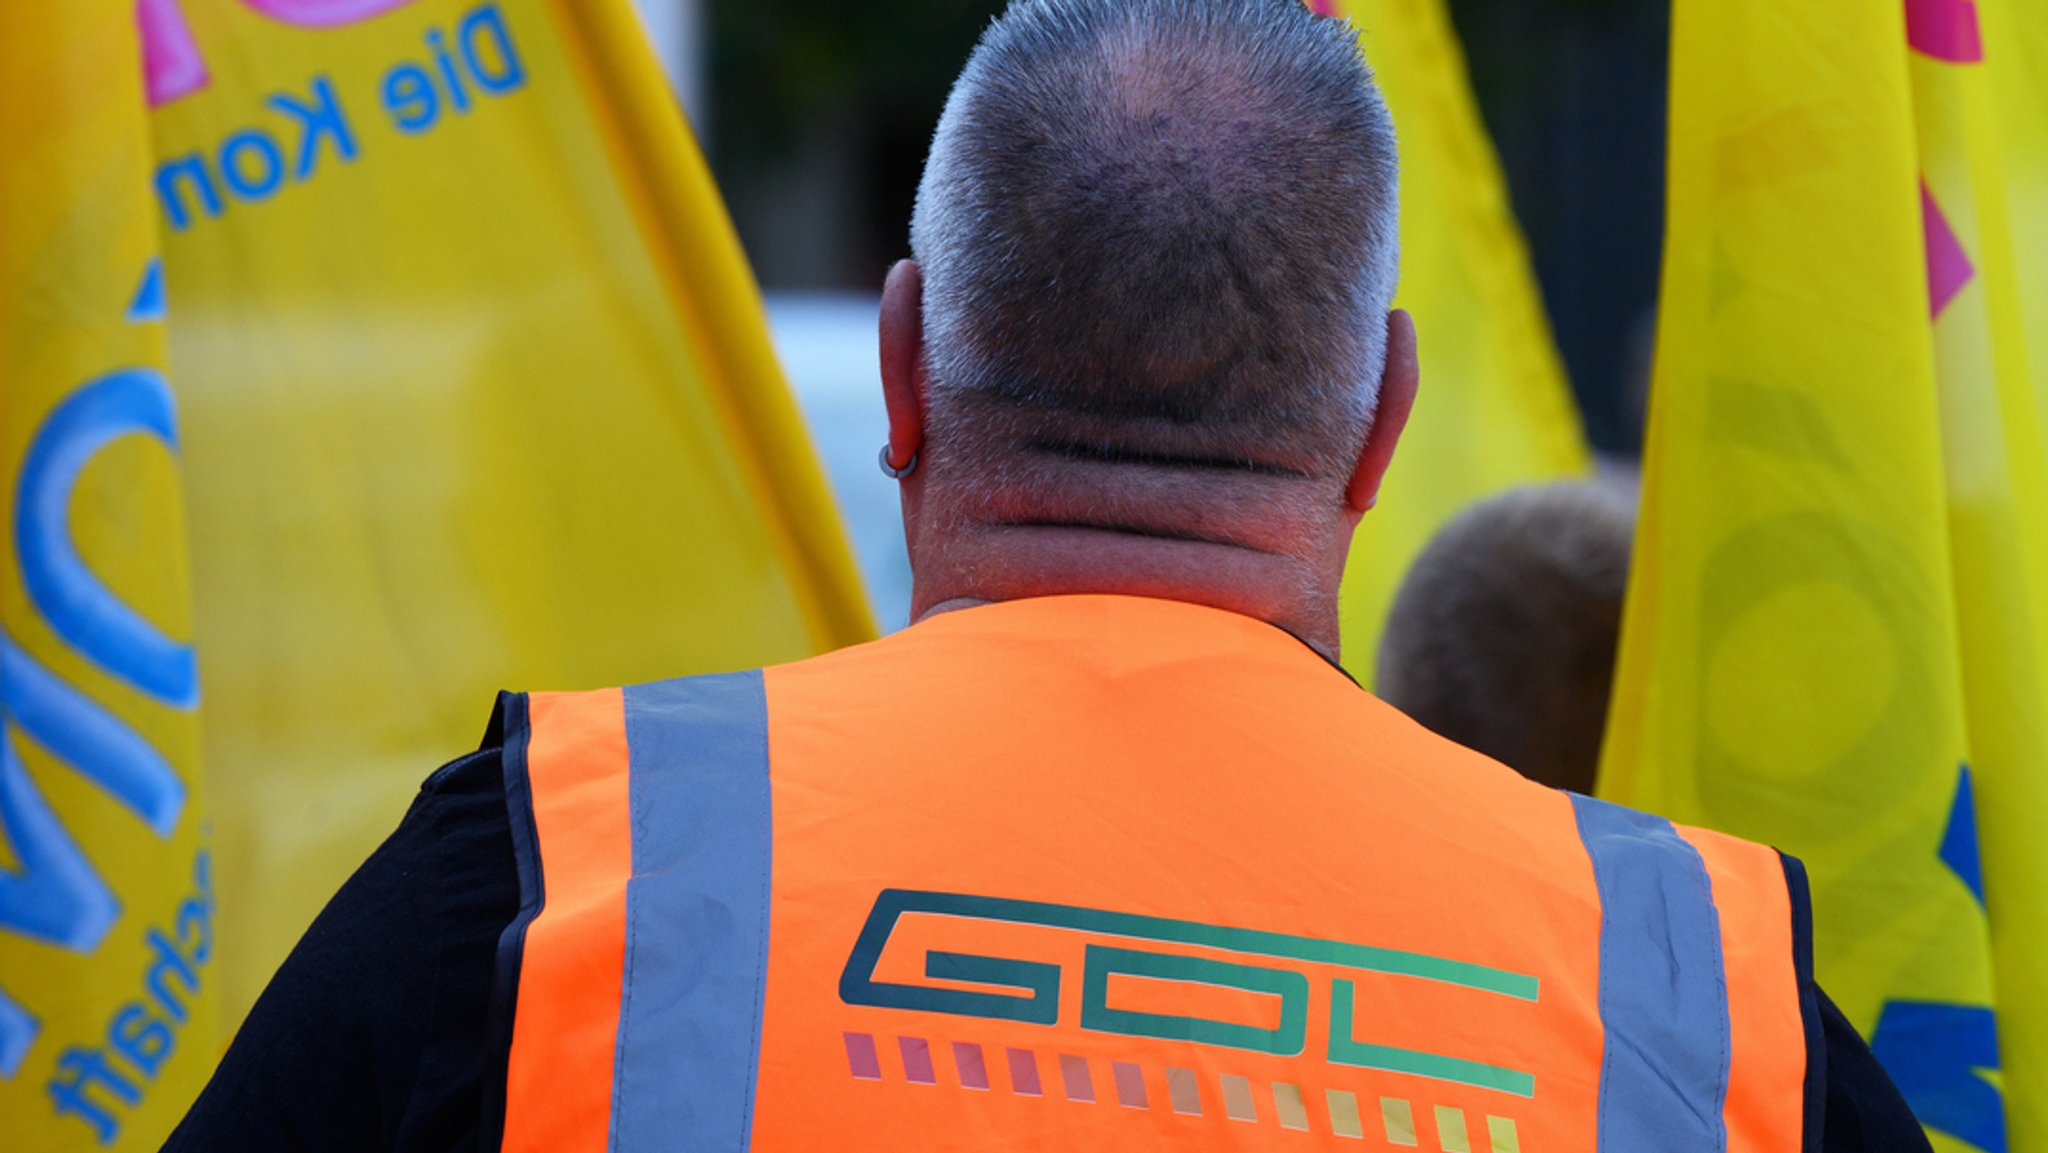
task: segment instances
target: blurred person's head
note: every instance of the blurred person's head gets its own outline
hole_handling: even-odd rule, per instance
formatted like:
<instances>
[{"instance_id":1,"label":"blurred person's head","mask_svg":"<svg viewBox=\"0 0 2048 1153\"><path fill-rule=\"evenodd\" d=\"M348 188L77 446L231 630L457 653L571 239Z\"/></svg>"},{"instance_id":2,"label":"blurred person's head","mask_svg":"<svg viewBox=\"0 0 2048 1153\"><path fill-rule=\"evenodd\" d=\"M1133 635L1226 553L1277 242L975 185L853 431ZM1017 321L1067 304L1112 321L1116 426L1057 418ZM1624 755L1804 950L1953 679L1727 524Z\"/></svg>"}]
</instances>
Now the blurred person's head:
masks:
<instances>
[{"instance_id":1,"label":"blurred person's head","mask_svg":"<svg viewBox=\"0 0 2048 1153\"><path fill-rule=\"evenodd\" d=\"M987 31L955 86L936 132L912 220L912 259L892 270L883 304L883 367L894 462L921 461L902 487L918 616L953 602L1085 591L1168 596L1242 611L1283 625L1330 654L1336 653L1335 595L1352 529L1373 500L1414 391L1413 333L1404 316L1388 314L1396 277L1395 152L1391 123L1348 25L1311 14L1298 0L1020 0Z\"/></svg>"},{"instance_id":2,"label":"blurred person's head","mask_svg":"<svg viewBox=\"0 0 2048 1153\"><path fill-rule=\"evenodd\" d=\"M1596 483L1570 482L1518 489L1476 504L1445 525L1418 556L1394 598L1380 643L1374 688L1382 698L1439 734L1488 755L1543 783L1586 793L1593 788L1613 675L1633 533L1634 509L1624 497Z\"/></svg>"}]
</instances>

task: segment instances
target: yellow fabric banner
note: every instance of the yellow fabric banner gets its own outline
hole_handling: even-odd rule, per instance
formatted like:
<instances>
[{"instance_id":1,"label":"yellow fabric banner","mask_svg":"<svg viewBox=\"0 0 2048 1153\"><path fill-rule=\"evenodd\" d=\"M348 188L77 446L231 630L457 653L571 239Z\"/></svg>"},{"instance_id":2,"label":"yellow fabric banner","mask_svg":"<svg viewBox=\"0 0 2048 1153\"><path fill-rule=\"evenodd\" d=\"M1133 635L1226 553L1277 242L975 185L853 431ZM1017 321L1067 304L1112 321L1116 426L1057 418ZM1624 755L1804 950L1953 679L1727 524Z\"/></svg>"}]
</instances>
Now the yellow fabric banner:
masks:
<instances>
[{"instance_id":1,"label":"yellow fabric banner","mask_svg":"<svg viewBox=\"0 0 2048 1153\"><path fill-rule=\"evenodd\" d=\"M185 407L197 625L208 655L206 752L218 826L223 1008L236 1020L333 889L396 823L418 782L437 764L475 746L496 688L581 688L796 658L871 635L870 617L821 475L773 358L758 297L713 185L624 0L145 0L158 201L173 314L171 351Z\"/></svg>"},{"instance_id":2,"label":"yellow fabric banner","mask_svg":"<svg viewBox=\"0 0 2048 1153\"><path fill-rule=\"evenodd\" d=\"M2048 976L2037 960L2048 918L2048 854L2033 831L2048 805L2048 452L2029 356L2015 221L2048 213L2038 185L2012 179L2039 155L2043 123L2002 115L1997 70L2025 59L2006 0L1923 0L1854 9L1807 0L1679 0L1675 13L1667 256L1645 494L1602 785L1616 799L1774 843L1807 861L1817 906L1816 973L1889 1070L1941 1149L2005 1150L2011 1148L2046 1149L2042 1092L2048 1089Z\"/></svg>"},{"instance_id":3,"label":"yellow fabric banner","mask_svg":"<svg viewBox=\"0 0 2048 1153\"><path fill-rule=\"evenodd\" d=\"M214 898L198 775L197 684L180 473L183 417L167 379L158 226L148 190L148 129L132 3L77 0L60 4L0 4L0 134L9 155L0 190L0 486L10 528L0 586L0 1146L12 1150L155 1149L211 1068L216 1054Z\"/></svg>"},{"instance_id":4,"label":"yellow fabric banner","mask_svg":"<svg viewBox=\"0 0 2048 1153\"><path fill-rule=\"evenodd\" d=\"M2048 500L2036 473L2010 495L2010 510L2027 521L2024 538L2028 567L2023 579L2006 578L2005 590L2028 596L2027 624L2008 638L2028 649L2011 657L2028 665L2023 681L2033 691L2005 697L2006 718L2027 731L2008 753L2025 757L1993 765L1994 749L1984 748L1984 849L1998 986L2000 1044L2011 1146L2022 1153L2048 1153L2048 967L2040 959L2048 940L2048 846L2038 832L2048 815L2048 744L2041 731L2048 720L2048 644L2048 576L2040 550ZM1996 103L2003 115L2002 154L2009 193L2008 220L2020 298L2018 307L2036 422L2048 423L2048 112L2048 6L2000 1L1983 4ZM2014 412L2025 407L2008 372L1997 381L2002 409ZM2043 460L2038 446L2031 463Z\"/></svg>"},{"instance_id":5,"label":"yellow fabric banner","mask_svg":"<svg viewBox=\"0 0 2048 1153\"><path fill-rule=\"evenodd\" d=\"M1366 516L1354 540L1340 601L1344 651L1353 674L1368 679L1386 612L1408 566L1438 528L1469 504L1510 487L1587 473L1592 463L1499 167L1470 90L1463 58L1441 0L1311 0L1316 11L1352 19L1395 121L1401 160L1401 280L1397 303L1415 316L1424 384L1376 508Z\"/></svg>"},{"instance_id":6,"label":"yellow fabric banner","mask_svg":"<svg viewBox=\"0 0 2048 1153\"><path fill-rule=\"evenodd\" d=\"M1927 252L1972 772L1982 835L1982 867L1974 891L1988 907L1995 967L1997 1057L2012 1148L2048 1151L2048 968L2039 959L2048 935L2048 852L2037 832L2048 811L2048 438L2036 363L2048 358L2048 315L2028 315L2022 275L2040 276L2040 248L2027 246L2048 218L2048 192L2040 166L2048 147L2047 103L2014 95L2035 117L2002 116L2002 96L2037 77L2030 71L2048 22L2038 5L2002 0L1917 0L1906 8L1926 222ZM1988 1123L1976 1134L1959 1130L1960 1113L1922 1119L1983 1149L2000 1148Z\"/></svg>"},{"instance_id":7,"label":"yellow fabric banner","mask_svg":"<svg viewBox=\"0 0 2048 1153\"><path fill-rule=\"evenodd\" d=\"M2009 224L2015 253L2048 253L2048 173L2048 6L2007 2L1981 6L1986 40L1992 47L1988 61L2000 129L2001 158L2010 196ZM2028 359L2036 393L2048 404L2048 328L2048 260L2026 259L2017 262L2022 312L2034 352Z\"/></svg>"}]
</instances>

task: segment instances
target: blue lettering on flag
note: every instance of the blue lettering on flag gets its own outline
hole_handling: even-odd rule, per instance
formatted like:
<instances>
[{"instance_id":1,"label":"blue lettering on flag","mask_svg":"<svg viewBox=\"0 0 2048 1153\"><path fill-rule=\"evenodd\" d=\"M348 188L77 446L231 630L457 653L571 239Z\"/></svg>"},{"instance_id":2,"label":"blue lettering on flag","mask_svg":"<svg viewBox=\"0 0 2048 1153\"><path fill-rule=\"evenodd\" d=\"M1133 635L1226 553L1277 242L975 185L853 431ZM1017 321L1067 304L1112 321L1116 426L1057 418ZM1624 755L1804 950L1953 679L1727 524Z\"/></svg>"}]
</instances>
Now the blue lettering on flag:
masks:
<instances>
[{"instance_id":1,"label":"blue lettering on flag","mask_svg":"<svg viewBox=\"0 0 2048 1153\"><path fill-rule=\"evenodd\" d=\"M40 1030L40 1021L0 990L0 1079L12 1079L19 1071Z\"/></svg>"},{"instance_id":2,"label":"blue lettering on flag","mask_svg":"<svg viewBox=\"0 0 2048 1153\"><path fill-rule=\"evenodd\" d=\"M268 201L288 184L303 184L359 157L362 147L342 93L327 74L307 78L304 94L282 89L263 97L263 107L284 121L242 128L215 145L164 160L154 172L155 191L173 231L183 232L198 220L218 218L238 204ZM452 31L430 26L422 37L432 65L400 60L383 75L379 95L396 128L408 135L423 133L443 122L442 108L466 114L480 97L501 97L524 88L529 77L504 13L496 3L485 3L461 16Z\"/></svg>"},{"instance_id":3,"label":"blue lettering on flag","mask_svg":"<svg viewBox=\"0 0 2048 1153\"><path fill-rule=\"evenodd\" d=\"M178 1047L180 1031L192 1017L191 1002L200 995L211 956L215 906L210 871L210 852L202 847L193 858L194 892L179 904L168 923L151 926L142 935L148 962L140 977L138 996L115 1009L106 1027L102 1043L77 1043L60 1052L45 1087L54 1115L73 1118L91 1128L99 1145L112 1144L119 1136L128 1113L142 1104L151 1084Z\"/></svg>"},{"instance_id":4,"label":"blue lettering on flag","mask_svg":"<svg viewBox=\"0 0 2048 1153\"><path fill-rule=\"evenodd\" d=\"M1938 856L1968 888L1981 908L1985 903L1984 888L1976 823L1974 813L1973 786L1970 768L1966 763L1961 768L1957 787Z\"/></svg>"},{"instance_id":5,"label":"blue lettering on flag","mask_svg":"<svg viewBox=\"0 0 2048 1153\"><path fill-rule=\"evenodd\" d=\"M162 322L166 316L166 297L162 261L160 257L150 259L125 318L132 323Z\"/></svg>"},{"instance_id":6,"label":"blue lettering on flag","mask_svg":"<svg viewBox=\"0 0 2048 1153\"><path fill-rule=\"evenodd\" d=\"M1886 1002L1871 1041L1872 1054L1885 1067L1918 1119L1928 1127L1962 1140L1987 1153L2006 1153L2007 1143L2001 1094L1981 1073L2000 1068L1995 1011L1988 1007L1909 1001ZM1938 855L1983 907L1984 894L1970 770L1966 763L1962 768Z\"/></svg>"},{"instance_id":7,"label":"blue lettering on flag","mask_svg":"<svg viewBox=\"0 0 2048 1153\"><path fill-rule=\"evenodd\" d=\"M1999 1067L1994 1011L1984 1007L1893 1000L1885 1005L1871 1043L1872 1052L1890 1075L1918 1119L1927 1126L1965 1142L1987 1153L2006 1153L2007 1144L2001 1095L1979 1072Z\"/></svg>"},{"instance_id":8,"label":"blue lettering on flag","mask_svg":"<svg viewBox=\"0 0 2048 1153\"><path fill-rule=\"evenodd\" d=\"M95 952L120 917L120 902L39 791L14 745L17 729L133 810L159 838L171 835L185 807L186 788L168 762L144 739L102 705L61 679L0 632L0 843L10 847L14 868L0 867L0 928L82 953ZM78 478L105 445L128 434L150 435L176 451L174 400L160 373L128 368L92 380L59 403L36 432L18 474L13 542L30 598L59 637L107 672L175 707L191 709L197 702L197 672L191 648L169 640L112 595L83 564L70 535L69 506ZM14 1079L38 1039L42 1024L27 1008L0 989L0 1080ZM165 310L161 260L151 259L125 312L130 323L159 321Z\"/></svg>"},{"instance_id":9,"label":"blue lettering on flag","mask_svg":"<svg viewBox=\"0 0 2048 1153\"><path fill-rule=\"evenodd\" d=\"M525 72L502 15L495 3L473 11L461 19L459 27L462 58L480 87L493 94L504 94L517 88L525 81ZM489 60L481 49L486 43L490 46Z\"/></svg>"},{"instance_id":10,"label":"blue lettering on flag","mask_svg":"<svg viewBox=\"0 0 2048 1153\"><path fill-rule=\"evenodd\" d=\"M119 903L45 801L15 750L11 732L0 724L0 823L19 863L19 871L0 871L0 927L82 953L93 951L118 919Z\"/></svg>"},{"instance_id":11,"label":"blue lettering on flag","mask_svg":"<svg viewBox=\"0 0 2048 1153\"><path fill-rule=\"evenodd\" d=\"M284 182L284 161L282 152L276 140L266 133L251 129L231 135L222 145L220 159L223 178L233 192L243 200L261 200L273 195Z\"/></svg>"},{"instance_id":12,"label":"blue lettering on flag","mask_svg":"<svg viewBox=\"0 0 2048 1153\"><path fill-rule=\"evenodd\" d=\"M439 98L431 77L424 69L414 64L401 64L387 73L383 85L384 106L398 128L408 134L417 134L432 128L439 116Z\"/></svg>"},{"instance_id":13,"label":"blue lettering on flag","mask_svg":"<svg viewBox=\"0 0 2048 1153\"><path fill-rule=\"evenodd\" d=\"M106 445L123 436L146 433L175 451L177 444L173 396L162 375L151 369L128 369L107 374L81 387L52 410L29 447L21 469L16 506L15 543L25 585L32 601L58 635L111 675L177 709L195 708L199 694L195 654L190 646L173 641L113 595L84 564L71 537L68 515L72 493L83 470Z\"/></svg>"},{"instance_id":14,"label":"blue lettering on flag","mask_svg":"<svg viewBox=\"0 0 2048 1153\"><path fill-rule=\"evenodd\" d=\"M147 742L105 708L40 665L4 634L0 634L0 706L9 721L54 755L73 766L144 820L158 837L168 837L177 825L186 797L185 786L169 763Z\"/></svg>"},{"instance_id":15,"label":"blue lettering on flag","mask_svg":"<svg viewBox=\"0 0 2048 1153\"><path fill-rule=\"evenodd\" d=\"M208 218L218 217L224 209L220 193L203 156L196 152L160 164L154 175L154 185L173 231L184 231L192 222L192 210L184 193L188 189L196 196L197 204Z\"/></svg>"},{"instance_id":16,"label":"blue lettering on flag","mask_svg":"<svg viewBox=\"0 0 2048 1153\"><path fill-rule=\"evenodd\" d=\"M317 76L312 82L312 101L303 101L283 93L271 96L266 102L270 108L291 117L298 123L301 133L294 179L303 182L314 173L323 140L331 141L334 153L342 162L353 161L358 153L356 141L335 94L331 81L326 76Z\"/></svg>"}]
</instances>

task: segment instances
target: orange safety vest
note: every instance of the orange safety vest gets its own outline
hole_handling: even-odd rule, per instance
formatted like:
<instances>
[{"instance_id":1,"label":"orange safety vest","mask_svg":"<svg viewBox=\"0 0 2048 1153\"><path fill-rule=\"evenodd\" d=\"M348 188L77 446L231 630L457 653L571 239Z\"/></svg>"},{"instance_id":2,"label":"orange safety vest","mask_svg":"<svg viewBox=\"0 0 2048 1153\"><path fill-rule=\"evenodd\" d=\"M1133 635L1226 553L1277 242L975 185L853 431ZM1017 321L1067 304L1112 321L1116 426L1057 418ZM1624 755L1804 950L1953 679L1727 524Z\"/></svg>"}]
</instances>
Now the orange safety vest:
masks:
<instances>
[{"instance_id":1,"label":"orange safety vest","mask_svg":"<svg viewBox=\"0 0 2048 1153\"><path fill-rule=\"evenodd\" d=\"M1801 874L1771 849L1538 786L1413 724L1276 627L1224 611L1143 598L1080 596L1014 601L940 615L878 642L786 666L592 693L534 694L509 718L507 774L525 907L505 946L518 978L501 1147L515 1151L1003 1149L1319 1147L1489 1153L1759 1153L1803 1148L1811 995Z\"/></svg>"}]
</instances>

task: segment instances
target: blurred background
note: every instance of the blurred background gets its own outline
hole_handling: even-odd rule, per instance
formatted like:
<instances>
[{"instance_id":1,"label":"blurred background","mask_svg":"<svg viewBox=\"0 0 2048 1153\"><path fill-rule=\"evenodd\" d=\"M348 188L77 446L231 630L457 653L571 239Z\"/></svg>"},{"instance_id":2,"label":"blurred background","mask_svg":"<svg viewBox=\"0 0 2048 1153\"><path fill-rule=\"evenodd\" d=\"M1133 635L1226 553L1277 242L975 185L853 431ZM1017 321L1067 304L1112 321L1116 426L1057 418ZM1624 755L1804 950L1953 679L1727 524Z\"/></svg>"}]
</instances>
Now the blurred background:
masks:
<instances>
[{"instance_id":1,"label":"blurred background","mask_svg":"<svg viewBox=\"0 0 2048 1153\"><path fill-rule=\"evenodd\" d=\"M883 0L854 6L827 0L635 0L703 146L767 300L779 352L811 424L885 630L905 623L908 589L892 486L882 483L872 458L883 427L874 375L874 295L890 262L907 253L907 226L925 148L958 65L1004 0ZM1653 0L1449 0L1484 118L1498 150L1590 444L1604 457L1631 460L1640 450L1660 250L1669 4ZM1369 57L1373 28L1362 24Z\"/></svg>"}]
</instances>

